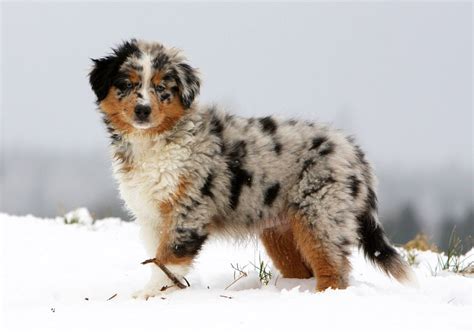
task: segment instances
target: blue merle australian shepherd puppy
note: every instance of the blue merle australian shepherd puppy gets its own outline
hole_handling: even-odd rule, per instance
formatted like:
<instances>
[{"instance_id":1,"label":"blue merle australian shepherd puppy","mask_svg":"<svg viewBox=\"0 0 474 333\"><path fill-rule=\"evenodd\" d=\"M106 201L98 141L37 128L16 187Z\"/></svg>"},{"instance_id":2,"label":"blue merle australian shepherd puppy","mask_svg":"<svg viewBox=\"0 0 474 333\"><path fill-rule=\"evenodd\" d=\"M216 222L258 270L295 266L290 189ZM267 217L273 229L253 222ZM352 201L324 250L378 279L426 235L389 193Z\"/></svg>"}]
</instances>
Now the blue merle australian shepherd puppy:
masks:
<instances>
[{"instance_id":1,"label":"blue merle australian shepherd puppy","mask_svg":"<svg viewBox=\"0 0 474 333\"><path fill-rule=\"evenodd\" d=\"M403 282L410 280L410 270L389 242L378 220L374 174L362 151L351 139L340 132L324 125L268 116L260 118L242 118L221 111L217 108L198 105L195 101L200 89L200 80L196 69L189 65L180 51L155 42L131 40L122 44L109 55L94 61L90 82L111 139L114 174L118 182L121 196L140 226L147 252L176 276L184 277L206 240L213 234L237 238L247 235L258 235L275 265L285 278L316 278L318 292L330 288L347 288L350 268L349 258L353 246L361 247L367 257L386 273ZM146 298L156 295L174 283L154 264L150 282L135 296Z\"/></svg>"}]
</instances>

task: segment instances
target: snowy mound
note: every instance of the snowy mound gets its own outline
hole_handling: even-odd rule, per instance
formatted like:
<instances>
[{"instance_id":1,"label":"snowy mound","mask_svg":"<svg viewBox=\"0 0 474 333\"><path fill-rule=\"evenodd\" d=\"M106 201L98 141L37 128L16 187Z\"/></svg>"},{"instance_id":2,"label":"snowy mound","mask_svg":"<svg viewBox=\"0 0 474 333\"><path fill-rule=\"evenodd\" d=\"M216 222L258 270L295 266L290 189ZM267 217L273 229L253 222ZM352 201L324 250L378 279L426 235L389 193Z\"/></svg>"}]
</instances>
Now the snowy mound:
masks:
<instances>
[{"instance_id":1,"label":"snowy mound","mask_svg":"<svg viewBox=\"0 0 474 333\"><path fill-rule=\"evenodd\" d=\"M0 224L2 232L2 293L0 298L3 306L0 326L3 332L17 331L80 332L324 332L332 331L389 332L467 332L472 330L472 313L473 279L456 274L437 271L438 254L427 252L418 253L414 269L420 286L416 288L405 287L388 278L367 263L355 249L352 258L353 269L348 290L329 290L322 293L314 293L315 280L282 279L276 270L271 270L272 275L263 284L255 267L260 261L269 262L263 249L256 240L237 245L214 240L205 246L195 265L195 269L188 277L191 287L145 301L132 299L130 295L145 284L148 278L148 268L139 264L147 257L138 238L138 228L135 224L114 219L94 221L86 210L79 210L63 218L41 219L30 216L17 217L0 214ZM247 274L241 277L238 267Z\"/></svg>"}]
</instances>

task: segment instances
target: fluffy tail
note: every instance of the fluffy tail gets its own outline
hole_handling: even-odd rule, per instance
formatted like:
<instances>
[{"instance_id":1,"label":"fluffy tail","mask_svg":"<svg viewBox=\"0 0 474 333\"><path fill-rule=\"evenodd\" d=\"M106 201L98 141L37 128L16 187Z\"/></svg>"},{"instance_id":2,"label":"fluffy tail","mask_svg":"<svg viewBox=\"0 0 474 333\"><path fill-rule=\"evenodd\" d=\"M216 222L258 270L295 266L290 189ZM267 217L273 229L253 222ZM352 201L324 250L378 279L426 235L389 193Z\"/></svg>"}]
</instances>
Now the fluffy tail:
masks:
<instances>
[{"instance_id":1,"label":"fluffy tail","mask_svg":"<svg viewBox=\"0 0 474 333\"><path fill-rule=\"evenodd\" d=\"M401 283L415 285L417 284L416 279L410 267L398 253L390 243L385 234L382 227L377 221L374 212L369 210L359 217L359 225L358 232L360 240L360 246L363 250L366 257L368 259L388 275L393 277Z\"/></svg>"}]
</instances>

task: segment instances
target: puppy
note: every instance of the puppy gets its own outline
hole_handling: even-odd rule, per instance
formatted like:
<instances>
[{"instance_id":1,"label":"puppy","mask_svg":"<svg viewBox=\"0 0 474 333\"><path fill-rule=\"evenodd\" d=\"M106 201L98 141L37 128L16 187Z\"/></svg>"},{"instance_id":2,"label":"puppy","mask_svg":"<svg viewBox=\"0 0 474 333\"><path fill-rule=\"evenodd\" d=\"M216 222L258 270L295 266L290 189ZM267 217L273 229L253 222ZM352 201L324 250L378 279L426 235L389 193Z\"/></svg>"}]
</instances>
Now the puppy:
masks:
<instances>
[{"instance_id":1,"label":"puppy","mask_svg":"<svg viewBox=\"0 0 474 333\"><path fill-rule=\"evenodd\" d=\"M195 101L200 89L198 71L189 65L179 50L165 47L161 43L132 40L122 44L106 57L94 60L90 81L111 140L114 175L118 181L120 193L128 209L137 220L148 252L176 275L182 277L187 273L194 259L210 235L215 234L237 237L254 234L259 236L274 264L285 278L316 278L318 292L330 288L347 288L350 269L349 257L353 246L361 246L367 258L388 274L403 282L410 279L410 270L387 239L378 220L374 174L362 151L351 138L325 125L293 120L281 120L271 116L259 118L244 118L224 113L214 106L200 106ZM150 281L136 296L146 298L159 294L163 287L173 284L162 271L154 267Z\"/></svg>"}]
</instances>

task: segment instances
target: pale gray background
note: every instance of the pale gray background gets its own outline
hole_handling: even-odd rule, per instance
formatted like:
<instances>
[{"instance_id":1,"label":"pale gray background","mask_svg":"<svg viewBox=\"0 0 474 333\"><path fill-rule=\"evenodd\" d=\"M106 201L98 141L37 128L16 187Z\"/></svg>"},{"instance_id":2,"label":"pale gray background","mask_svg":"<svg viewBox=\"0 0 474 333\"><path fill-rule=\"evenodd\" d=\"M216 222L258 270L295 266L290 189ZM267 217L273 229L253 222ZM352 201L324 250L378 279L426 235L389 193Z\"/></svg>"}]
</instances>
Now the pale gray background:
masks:
<instances>
[{"instance_id":1,"label":"pale gray background","mask_svg":"<svg viewBox=\"0 0 474 333\"><path fill-rule=\"evenodd\" d=\"M95 107L87 76L91 63L89 58L104 56L115 44L132 37L155 40L184 49L193 64L203 72L201 102L217 102L238 114L249 116L276 114L328 122L355 134L377 169L380 180L380 198L383 216L393 217L407 204L416 208L416 214L428 232L435 233L436 225L447 218L462 218L474 203L473 199L472 38L472 3L301 3L297 4L201 3L92 3L80 4L26 3L20 4L2 3L2 62L0 211L17 214L56 215L79 206L86 206L98 216L123 215L110 173L106 135Z\"/></svg>"}]
</instances>

